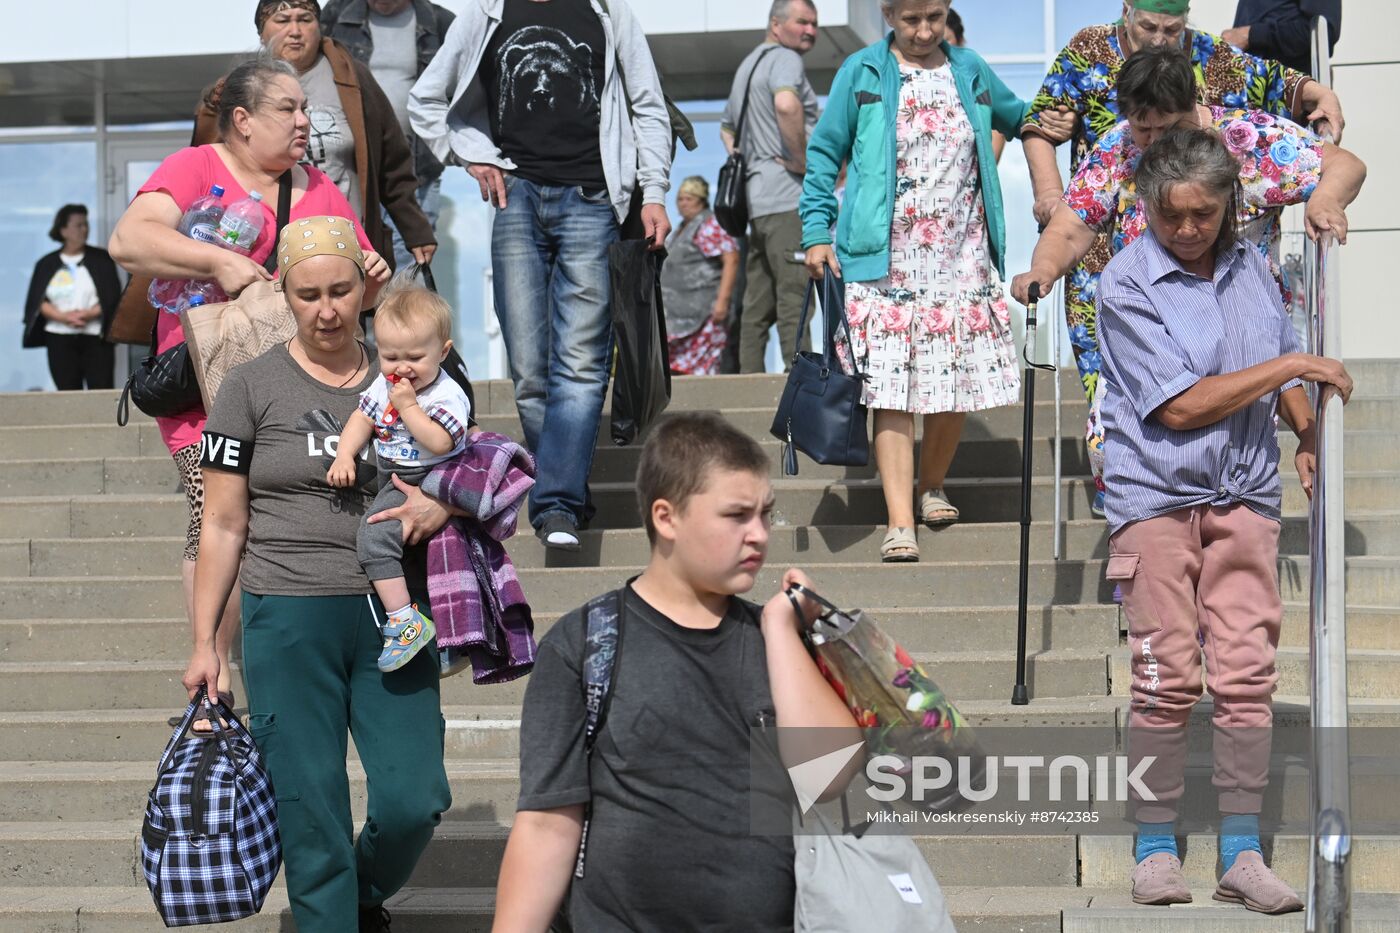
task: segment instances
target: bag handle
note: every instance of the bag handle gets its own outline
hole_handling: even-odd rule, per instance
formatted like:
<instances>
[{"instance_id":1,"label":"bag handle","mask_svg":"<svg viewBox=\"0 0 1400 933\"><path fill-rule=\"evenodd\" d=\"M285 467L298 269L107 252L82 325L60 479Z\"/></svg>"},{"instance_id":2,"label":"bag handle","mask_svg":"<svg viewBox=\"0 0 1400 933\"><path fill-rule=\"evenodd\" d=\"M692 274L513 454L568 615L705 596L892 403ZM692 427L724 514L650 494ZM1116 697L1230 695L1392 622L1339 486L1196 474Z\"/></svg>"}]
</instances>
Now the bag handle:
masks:
<instances>
[{"instance_id":1,"label":"bag handle","mask_svg":"<svg viewBox=\"0 0 1400 933\"><path fill-rule=\"evenodd\" d=\"M272 249L264 263L264 268L271 274L276 274L278 243L282 231L289 221L293 185L292 180L292 170L288 169L279 178L278 182L279 190L275 227L272 243Z\"/></svg>"},{"instance_id":2,"label":"bag handle","mask_svg":"<svg viewBox=\"0 0 1400 933\"><path fill-rule=\"evenodd\" d=\"M834 346L834 340L840 327L845 329L848 341L851 339L850 327L844 311L843 283L828 268L820 281L823 342L822 357L825 369L837 369ZM818 287L818 280L809 279L797 332L799 339L807 332L807 323L814 295ZM862 379L867 378L865 374L857 371L853 374ZM837 309L833 327L833 308Z\"/></svg>"},{"instance_id":3,"label":"bag handle","mask_svg":"<svg viewBox=\"0 0 1400 933\"><path fill-rule=\"evenodd\" d=\"M773 46L764 50L756 59L747 80L739 118L734 131L734 145L735 151L739 150L743 128L745 124L747 111L750 100L751 89L755 74L763 58L771 52L776 50L777 46Z\"/></svg>"},{"instance_id":4,"label":"bag handle","mask_svg":"<svg viewBox=\"0 0 1400 933\"><path fill-rule=\"evenodd\" d=\"M169 760L180 740L190 728L197 712L202 704L208 714L212 730L237 770L241 771L240 757L232 747L225 731L219 724L219 716L213 705L209 700L206 687L201 686L197 694L189 703L180 723L173 732L157 765L157 778L164 774ZM234 720L233 712L221 698L218 707L227 711L230 722Z\"/></svg>"}]
</instances>

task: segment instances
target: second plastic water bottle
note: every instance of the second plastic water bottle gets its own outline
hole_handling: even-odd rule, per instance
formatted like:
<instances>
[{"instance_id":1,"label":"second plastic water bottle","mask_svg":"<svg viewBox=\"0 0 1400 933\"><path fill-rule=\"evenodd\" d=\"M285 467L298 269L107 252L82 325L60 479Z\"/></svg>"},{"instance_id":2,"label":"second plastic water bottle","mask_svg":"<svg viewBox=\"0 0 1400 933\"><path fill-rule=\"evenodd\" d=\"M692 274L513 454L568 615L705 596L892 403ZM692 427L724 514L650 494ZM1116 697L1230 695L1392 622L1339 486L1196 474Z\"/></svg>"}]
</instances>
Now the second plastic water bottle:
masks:
<instances>
[{"instance_id":1,"label":"second plastic water bottle","mask_svg":"<svg viewBox=\"0 0 1400 933\"><path fill-rule=\"evenodd\" d=\"M253 192L246 198L237 202L226 209L223 214L218 226L217 235L222 242L218 244L246 256L251 254L264 225L264 216L261 193Z\"/></svg>"}]
</instances>

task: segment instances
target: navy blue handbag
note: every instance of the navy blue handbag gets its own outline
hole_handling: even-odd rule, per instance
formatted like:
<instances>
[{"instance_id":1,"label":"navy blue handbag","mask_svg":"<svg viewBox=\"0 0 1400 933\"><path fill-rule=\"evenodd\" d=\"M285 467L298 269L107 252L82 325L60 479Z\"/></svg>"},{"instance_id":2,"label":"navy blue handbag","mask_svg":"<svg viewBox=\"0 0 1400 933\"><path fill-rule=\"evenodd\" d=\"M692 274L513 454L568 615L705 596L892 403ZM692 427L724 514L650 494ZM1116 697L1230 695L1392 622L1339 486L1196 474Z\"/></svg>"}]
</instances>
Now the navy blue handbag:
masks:
<instances>
[{"instance_id":1,"label":"navy blue handbag","mask_svg":"<svg viewBox=\"0 0 1400 933\"><path fill-rule=\"evenodd\" d=\"M280 868L282 859L273 786L251 736L226 706L219 704L228 727L221 726L219 712L208 709L214 736L186 735L200 705L210 705L204 692L191 702L159 761L156 783L149 795L141 837L142 870L158 910L167 927L230 922L259 912Z\"/></svg>"},{"instance_id":2,"label":"navy blue handbag","mask_svg":"<svg viewBox=\"0 0 1400 933\"><path fill-rule=\"evenodd\" d=\"M864 466L870 461L865 394L866 374L845 374L835 354L834 345L838 327L845 328L849 340L849 326L844 313L844 285L829 269L820 281L809 281L798 330L799 335L806 333L808 314L819 287L821 291L823 347L821 352L799 350L793 358L786 385L771 428L772 435L783 442L783 475L798 475L796 451L800 450L817 463L842 466Z\"/></svg>"}]
</instances>

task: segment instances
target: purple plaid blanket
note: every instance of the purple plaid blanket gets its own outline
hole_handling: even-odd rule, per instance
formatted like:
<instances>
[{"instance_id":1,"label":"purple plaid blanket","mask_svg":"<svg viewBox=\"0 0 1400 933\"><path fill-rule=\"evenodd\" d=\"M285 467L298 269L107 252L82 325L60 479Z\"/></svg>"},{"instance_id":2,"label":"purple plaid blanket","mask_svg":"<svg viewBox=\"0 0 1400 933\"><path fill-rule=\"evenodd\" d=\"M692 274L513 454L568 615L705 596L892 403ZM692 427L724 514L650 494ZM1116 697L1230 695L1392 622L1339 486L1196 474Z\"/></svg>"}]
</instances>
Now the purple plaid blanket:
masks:
<instances>
[{"instance_id":1,"label":"purple plaid blanket","mask_svg":"<svg viewBox=\"0 0 1400 933\"><path fill-rule=\"evenodd\" d=\"M439 648L458 647L471 659L474 683L505 683L530 672L536 653L531 610L503 542L515 533L519 513L537 470L529 452L502 434L480 433L460 456L434 467L420 486L425 493L467 513L470 517L454 518L427 543L428 588Z\"/></svg>"}]
</instances>

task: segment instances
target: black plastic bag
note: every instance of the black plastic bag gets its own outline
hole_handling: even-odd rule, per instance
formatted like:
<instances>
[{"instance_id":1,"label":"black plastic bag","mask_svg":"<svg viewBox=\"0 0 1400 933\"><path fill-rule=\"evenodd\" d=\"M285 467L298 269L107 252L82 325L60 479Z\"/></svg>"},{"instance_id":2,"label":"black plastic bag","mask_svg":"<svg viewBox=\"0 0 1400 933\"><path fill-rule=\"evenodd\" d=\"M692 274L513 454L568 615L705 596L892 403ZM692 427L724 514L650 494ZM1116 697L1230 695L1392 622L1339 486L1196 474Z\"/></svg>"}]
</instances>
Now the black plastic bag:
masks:
<instances>
[{"instance_id":1,"label":"black plastic bag","mask_svg":"<svg viewBox=\"0 0 1400 933\"><path fill-rule=\"evenodd\" d=\"M615 444L624 446L635 441L668 406L671 394L671 381L666 327L660 287L660 272L664 253L648 251L646 239L627 239L609 246L611 307L616 353L616 363L612 397L611 436Z\"/></svg>"}]
</instances>

